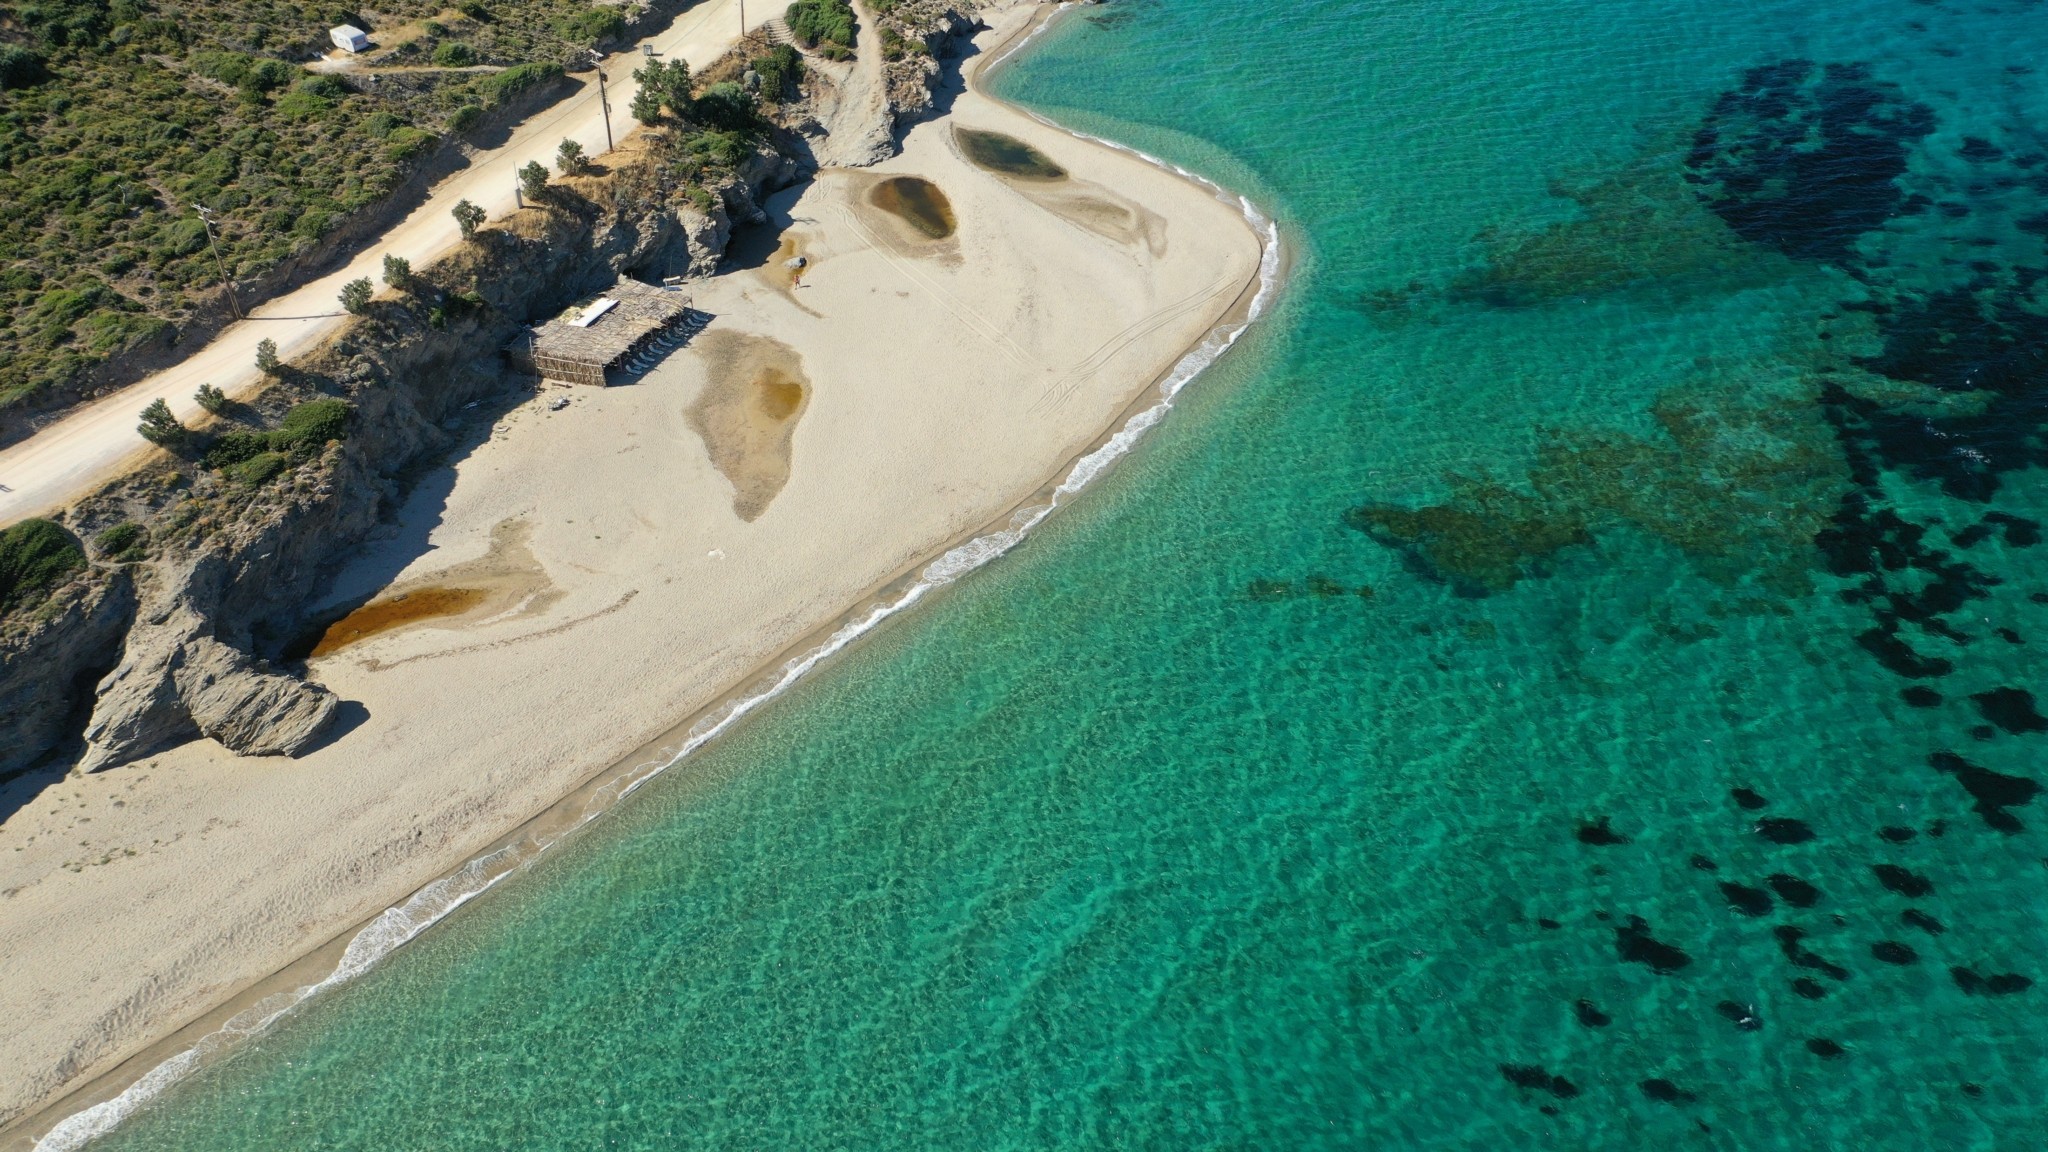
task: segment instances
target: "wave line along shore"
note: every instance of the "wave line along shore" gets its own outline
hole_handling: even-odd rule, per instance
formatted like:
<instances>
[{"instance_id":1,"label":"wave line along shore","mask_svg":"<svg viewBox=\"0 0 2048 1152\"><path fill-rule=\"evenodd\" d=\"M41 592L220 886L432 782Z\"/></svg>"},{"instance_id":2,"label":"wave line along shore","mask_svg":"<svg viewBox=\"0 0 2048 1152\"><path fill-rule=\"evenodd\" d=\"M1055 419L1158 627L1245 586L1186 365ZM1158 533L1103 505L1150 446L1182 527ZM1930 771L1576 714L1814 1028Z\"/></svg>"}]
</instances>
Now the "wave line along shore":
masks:
<instances>
[{"instance_id":1,"label":"wave line along shore","mask_svg":"<svg viewBox=\"0 0 2048 1152\"><path fill-rule=\"evenodd\" d=\"M241 961L245 970L177 997L159 988L155 1016L91 1064L98 1076L14 1128L9 1148L44 1127L43 1150L79 1147L230 1044L368 967L774 697L827 658L941 586L1001 555L1127 452L1270 303L1283 271L1277 227L1246 200L1143 153L1064 129L990 99L971 82L950 113L910 130L903 155L868 172L829 171L773 208L809 262L800 284L778 283L777 264L723 274L698 293L720 328L788 346L810 378L807 406L793 431L789 481L755 521L723 515L731 490L680 417L684 400L708 385L703 355L681 352L635 387L585 394L556 418L536 402L509 415L501 436L456 466L451 491L408 512L435 521L431 550L407 564L397 583L420 582L484 549L493 526L516 519L536 524L534 549L561 594L546 618L571 619L626 587L647 589L629 611L544 639L515 613L474 631L415 627L324 659L313 671L345 697L367 702L371 719L331 748L291 764L238 766L201 742L83 784L153 816L139 830L208 828L278 811L279 796L312 787L326 820L298 850L325 863L278 874L279 852L250 848L257 831L214 833L228 873L261 878L271 890L228 906L185 898L261 939L237 948L216 937L105 968L135 976L153 959L174 972ZM1165 220L1163 254L1102 236L1102 211L1085 201L1065 219L965 163L950 144L953 123L1017 134L1069 166L1085 197L1115 185L1111 208ZM872 181L899 172L933 181L951 196L961 233L931 245L869 210ZM986 317L1047 360L1097 365L1064 399L1037 407L1061 373L1041 366L998 371L974 325L932 327L933 301ZM17 952L24 915L104 901L123 885L92 877L68 893L0 904L0 947ZM1000 63L1046 26L1044 9L1012 8L998 19L983 69ZM396 663L457 648L479 633L505 641L496 654ZM1185 315L1168 305L1227 272L1232 286ZM105 914L73 929L71 945L105 947ZM683 713L695 719L648 738L640 717ZM674 492L673 504L620 507L620 492ZM534 723L536 701L580 723ZM323 933L280 931L280 922L326 923ZM213 853L187 849L176 865L219 861ZM867 500L832 493L858 476ZM698 575L698 596L671 591ZM290 823L263 838L294 839ZM381 861L373 883L355 872Z\"/></svg>"}]
</instances>

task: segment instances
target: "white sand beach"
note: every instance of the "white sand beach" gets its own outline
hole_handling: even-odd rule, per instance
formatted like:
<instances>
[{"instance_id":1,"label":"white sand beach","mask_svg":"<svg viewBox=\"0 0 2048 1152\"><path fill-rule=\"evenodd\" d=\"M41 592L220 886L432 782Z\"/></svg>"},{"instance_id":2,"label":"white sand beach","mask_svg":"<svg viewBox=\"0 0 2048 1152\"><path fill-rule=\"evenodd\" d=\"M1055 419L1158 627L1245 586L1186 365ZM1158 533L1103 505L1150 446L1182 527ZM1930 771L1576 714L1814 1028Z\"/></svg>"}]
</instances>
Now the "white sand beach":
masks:
<instances>
[{"instance_id":1,"label":"white sand beach","mask_svg":"<svg viewBox=\"0 0 2048 1152\"><path fill-rule=\"evenodd\" d=\"M550 386L504 418L485 444L421 486L394 534L343 576L335 594L476 588L465 614L382 632L312 661L311 676L360 707L350 729L304 759L239 759L202 740L130 766L50 786L0 824L0 1120L33 1114L470 858L614 763L731 691L889 584L1053 481L1256 288L1261 242L1233 202L1127 154L1077 139L970 90L943 116L913 128L901 155L869 170L831 170L773 200L783 247L759 262L689 288L710 326L639 381L607 389ZM1063 180L1018 180L965 159L956 127L1022 139L1068 173ZM877 205L921 191L892 178L926 180L944 196L956 228L942 237ZM1010 11L980 43L1004 42L1036 11Z\"/></svg>"}]
</instances>

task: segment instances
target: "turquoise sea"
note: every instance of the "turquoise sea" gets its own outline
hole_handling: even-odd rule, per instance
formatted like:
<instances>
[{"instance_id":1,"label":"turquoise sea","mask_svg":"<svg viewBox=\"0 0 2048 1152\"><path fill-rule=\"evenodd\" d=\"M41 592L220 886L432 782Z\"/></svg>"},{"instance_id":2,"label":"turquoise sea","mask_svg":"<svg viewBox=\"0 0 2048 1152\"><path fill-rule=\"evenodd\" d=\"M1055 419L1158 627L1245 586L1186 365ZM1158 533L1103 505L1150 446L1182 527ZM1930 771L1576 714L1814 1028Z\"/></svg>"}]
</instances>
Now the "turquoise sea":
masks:
<instances>
[{"instance_id":1,"label":"turquoise sea","mask_svg":"<svg viewBox=\"0 0 2048 1152\"><path fill-rule=\"evenodd\" d=\"M1281 300L1129 459L1007 557L928 599L558 849L386 960L170 1090L101 1143L119 1150L878 1149L2043 1149L2048 1130L2048 801L2041 800L2048 557L2048 7L2035 0L1396 0L1278 5L1121 0L1069 14L1001 75L998 89L1060 121L1147 149L1248 193L1280 221L1295 263Z\"/></svg>"}]
</instances>

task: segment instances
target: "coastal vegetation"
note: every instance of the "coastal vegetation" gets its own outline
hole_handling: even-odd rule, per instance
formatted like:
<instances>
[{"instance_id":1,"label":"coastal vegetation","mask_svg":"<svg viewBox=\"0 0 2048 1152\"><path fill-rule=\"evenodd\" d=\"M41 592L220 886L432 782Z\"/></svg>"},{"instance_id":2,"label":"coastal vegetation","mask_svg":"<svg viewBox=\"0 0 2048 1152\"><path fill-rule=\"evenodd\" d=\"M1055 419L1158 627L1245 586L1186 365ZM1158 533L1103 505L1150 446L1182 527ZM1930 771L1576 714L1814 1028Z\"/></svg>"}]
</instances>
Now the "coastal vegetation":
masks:
<instances>
[{"instance_id":1,"label":"coastal vegetation","mask_svg":"<svg viewBox=\"0 0 2048 1152\"><path fill-rule=\"evenodd\" d=\"M853 12L847 0L797 0L787 8L786 20L792 35L807 48L815 50L828 59L838 60L852 57L856 36Z\"/></svg>"},{"instance_id":2,"label":"coastal vegetation","mask_svg":"<svg viewBox=\"0 0 2048 1152\"><path fill-rule=\"evenodd\" d=\"M450 135L474 129L491 109L555 81L592 46L625 34L620 11L581 0L468 0L449 11L434 0L398 0L380 8L376 20L302 0L42 0L0 7L0 412L62 403L89 387L94 367L125 352L168 345L180 329L219 310L223 276L247 284L324 243L346 220L391 196ZM341 73L315 73L307 67L330 49L326 28L344 19L369 29L374 47ZM197 209L216 214L211 235Z\"/></svg>"},{"instance_id":3,"label":"coastal vegetation","mask_svg":"<svg viewBox=\"0 0 2048 1152\"><path fill-rule=\"evenodd\" d=\"M0 615L37 602L73 571L84 566L86 557L75 539L60 525L46 519L28 519L0 532Z\"/></svg>"}]
</instances>

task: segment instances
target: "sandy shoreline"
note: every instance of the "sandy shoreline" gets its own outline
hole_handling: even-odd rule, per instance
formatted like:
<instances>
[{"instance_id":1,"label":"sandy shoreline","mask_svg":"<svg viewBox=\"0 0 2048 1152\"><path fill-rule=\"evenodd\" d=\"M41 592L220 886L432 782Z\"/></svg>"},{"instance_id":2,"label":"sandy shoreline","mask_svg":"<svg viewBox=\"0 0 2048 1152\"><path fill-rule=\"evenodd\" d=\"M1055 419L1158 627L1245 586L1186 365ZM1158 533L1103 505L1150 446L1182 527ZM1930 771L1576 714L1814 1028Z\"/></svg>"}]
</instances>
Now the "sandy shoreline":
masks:
<instances>
[{"instance_id":1,"label":"sandy shoreline","mask_svg":"<svg viewBox=\"0 0 2048 1152\"><path fill-rule=\"evenodd\" d=\"M630 388L576 391L560 413L538 400L513 411L475 452L425 485L399 518L399 534L343 576L339 591L420 587L489 567L513 524L527 555L498 565L533 585L480 616L382 634L315 662L312 674L366 711L341 739L297 762L240 762L202 741L119 771L55 784L0 823L0 945L11 1076L0 1088L0 1115L16 1116L0 1147L24 1145L59 1117L108 1097L260 998L324 978L361 927L462 862L510 842L505 868L580 821L642 770L670 759L698 717L716 718L855 622L916 600L930 558L1033 515L1075 463L1150 415L1159 383L1204 339L1240 320L1259 282L1261 244L1235 206L1126 154L1076 139L970 90L945 117L914 128L902 156L864 172L830 171L773 206L809 265L795 284L773 259L697 286L698 305L717 316L709 333L746 346L692 345ZM958 150L954 124L1019 137L1067 170L1066 180L1033 185L975 168ZM939 237L875 207L874 184L899 175L929 180L943 192L958 229ZM1037 13L1012 11L982 43L992 59Z\"/></svg>"}]
</instances>

